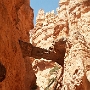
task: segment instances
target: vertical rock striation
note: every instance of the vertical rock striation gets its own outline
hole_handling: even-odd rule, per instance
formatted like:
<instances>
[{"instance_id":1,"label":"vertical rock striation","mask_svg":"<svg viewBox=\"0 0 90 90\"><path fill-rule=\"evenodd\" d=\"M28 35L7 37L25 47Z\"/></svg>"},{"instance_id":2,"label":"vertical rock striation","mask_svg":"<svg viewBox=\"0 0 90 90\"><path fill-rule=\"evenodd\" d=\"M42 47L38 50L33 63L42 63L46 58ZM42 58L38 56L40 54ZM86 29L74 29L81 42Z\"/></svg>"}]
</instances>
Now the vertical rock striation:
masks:
<instances>
[{"instance_id":1,"label":"vertical rock striation","mask_svg":"<svg viewBox=\"0 0 90 90\"><path fill-rule=\"evenodd\" d=\"M0 90L31 90L31 89L35 84L35 79L36 79L33 71L32 68L30 60L29 61L27 56L27 58L23 58L20 46L18 40L22 40L28 42L29 40L29 30L33 28L33 11L29 5L29 0L6 0L0 0L0 63L5 67L6 71L5 79L1 82L0 83Z\"/></svg>"}]
</instances>

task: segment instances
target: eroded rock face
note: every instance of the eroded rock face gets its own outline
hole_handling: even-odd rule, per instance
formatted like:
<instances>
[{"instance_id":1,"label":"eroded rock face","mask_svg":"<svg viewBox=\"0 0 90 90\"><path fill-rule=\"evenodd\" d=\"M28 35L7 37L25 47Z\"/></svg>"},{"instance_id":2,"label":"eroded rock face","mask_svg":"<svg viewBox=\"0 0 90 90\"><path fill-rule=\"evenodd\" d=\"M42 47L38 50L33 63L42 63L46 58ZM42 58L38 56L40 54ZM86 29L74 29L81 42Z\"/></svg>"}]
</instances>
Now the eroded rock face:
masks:
<instances>
[{"instance_id":1,"label":"eroded rock face","mask_svg":"<svg viewBox=\"0 0 90 90\"><path fill-rule=\"evenodd\" d=\"M86 73L85 72L84 60L86 61L87 59L85 58L89 56L87 56L87 52L88 46L87 48L86 43L84 38L78 31L76 32L75 32L71 35L73 36L68 37L70 38L69 44L71 44L71 48L69 48L69 52L67 49L67 53L65 57L66 57L65 60L64 74L63 78L64 84L64 89L66 90L70 89L71 90L89 90L86 88L86 84L85 87L83 83L83 78Z\"/></svg>"},{"instance_id":2,"label":"eroded rock face","mask_svg":"<svg viewBox=\"0 0 90 90\"><path fill-rule=\"evenodd\" d=\"M62 2L65 3L67 3L65 7L66 7L66 11L64 12L63 13L67 12L66 13L66 15L68 19L69 36L68 36L70 41L71 41L72 44L68 46L70 46L70 48L68 47L69 52L68 53L66 52L65 64L65 68L67 68L64 72L64 77L63 77L65 82L64 83L64 87L66 82L67 84L65 88L67 88L64 90L69 90L67 89L74 90L89 90L90 86L89 88L90 82L88 82L86 74L88 75L87 72L89 72L89 69L85 68L89 65L90 65L90 56L89 58L90 52L89 40L90 36L89 38L90 32L90 24L89 26L90 18L89 16L90 12L90 1L88 0L81 0L83 1L79 0L75 1L76 0L71 1L73 0L63 2L62 0L61 0L61 4L62 4L61 8L63 8L63 6ZM80 33L73 33L76 32L75 31ZM73 73L75 72L77 71L77 73ZM78 36L77 37L77 38L74 37ZM73 72L72 70L73 67ZM79 69L78 67L79 65ZM80 73L79 71L80 69ZM71 77L68 77L69 76ZM76 79L78 80L75 80ZM79 81L81 82L78 82Z\"/></svg>"},{"instance_id":3,"label":"eroded rock face","mask_svg":"<svg viewBox=\"0 0 90 90\"><path fill-rule=\"evenodd\" d=\"M66 41L60 40L59 41L55 43L53 50L54 49L53 51L52 51L38 47L33 46L31 43L24 42L20 40L19 39L19 43L22 51L23 57L28 57L26 56L31 57L32 57L36 59L41 59L42 58L48 60L53 60L51 61L56 62L62 66L64 65L64 59L66 48L65 49L66 43Z\"/></svg>"},{"instance_id":4,"label":"eroded rock face","mask_svg":"<svg viewBox=\"0 0 90 90\"><path fill-rule=\"evenodd\" d=\"M29 30L33 28L33 11L30 7L29 4L29 0L12 0L14 1L8 0L0 0L0 61L2 64L6 69L6 75L5 79L1 82L0 83L0 90L31 90L31 89L35 84L35 78L36 80L34 73L32 69L31 63L30 59L29 61L27 56L27 58L23 58L20 46L18 40L29 41Z\"/></svg>"},{"instance_id":5,"label":"eroded rock face","mask_svg":"<svg viewBox=\"0 0 90 90\"><path fill-rule=\"evenodd\" d=\"M49 49L49 47L53 50L54 42L52 41L56 41L61 39L62 38L67 38L66 53L64 59L64 68L63 81L63 85L61 90L89 90L90 88L90 52L90 0L60 0L59 5L61 6L56 9L57 10L57 14L56 15L53 11L45 14L46 13L42 10L38 13L42 13L37 15L39 15L36 22L36 25L32 32L32 40L33 40L32 44L39 47L47 49ZM58 48L57 46L56 49ZM41 17L43 18L40 18ZM59 47L59 44L58 45Z\"/></svg>"}]
</instances>

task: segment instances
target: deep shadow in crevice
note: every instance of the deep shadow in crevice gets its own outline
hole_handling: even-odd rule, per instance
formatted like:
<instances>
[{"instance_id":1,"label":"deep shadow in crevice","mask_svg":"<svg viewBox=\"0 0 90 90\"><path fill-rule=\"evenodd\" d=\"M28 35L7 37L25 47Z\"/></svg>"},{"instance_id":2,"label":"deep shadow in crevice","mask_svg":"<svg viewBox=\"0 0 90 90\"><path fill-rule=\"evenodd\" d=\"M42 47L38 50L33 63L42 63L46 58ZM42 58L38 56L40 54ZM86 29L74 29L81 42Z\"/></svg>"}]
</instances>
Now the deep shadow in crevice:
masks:
<instances>
[{"instance_id":1,"label":"deep shadow in crevice","mask_svg":"<svg viewBox=\"0 0 90 90\"><path fill-rule=\"evenodd\" d=\"M0 62L0 82L1 82L5 79L6 75L6 69L4 65Z\"/></svg>"}]
</instances>

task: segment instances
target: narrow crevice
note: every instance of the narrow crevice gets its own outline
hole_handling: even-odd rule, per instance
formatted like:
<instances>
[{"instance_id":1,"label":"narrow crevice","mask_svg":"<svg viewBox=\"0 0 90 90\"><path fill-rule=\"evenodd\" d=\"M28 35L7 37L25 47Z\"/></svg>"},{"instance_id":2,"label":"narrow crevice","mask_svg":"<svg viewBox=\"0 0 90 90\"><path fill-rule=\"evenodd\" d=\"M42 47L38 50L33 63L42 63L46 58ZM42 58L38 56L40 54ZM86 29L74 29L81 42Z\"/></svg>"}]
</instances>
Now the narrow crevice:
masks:
<instances>
[{"instance_id":1,"label":"narrow crevice","mask_svg":"<svg viewBox=\"0 0 90 90\"><path fill-rule=\"evenodd\" d=\"M2 82L6 77L6 69L4 65L0 62L0 82Z\"/></svg>"}]
</instances>

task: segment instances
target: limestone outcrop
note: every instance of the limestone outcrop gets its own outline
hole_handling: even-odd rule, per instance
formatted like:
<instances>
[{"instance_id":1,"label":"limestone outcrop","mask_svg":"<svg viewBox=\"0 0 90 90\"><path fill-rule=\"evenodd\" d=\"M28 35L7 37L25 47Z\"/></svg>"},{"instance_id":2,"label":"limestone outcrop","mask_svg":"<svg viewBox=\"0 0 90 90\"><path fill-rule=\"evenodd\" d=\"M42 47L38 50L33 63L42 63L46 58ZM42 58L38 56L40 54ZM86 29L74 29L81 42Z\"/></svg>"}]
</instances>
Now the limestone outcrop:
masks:
<instances>
[{"instance_id":1,"label":"limestone outcrop","mask_svg":"<svg viewBox=\"0 0 90 90\"><path fill-rule=\"evenodd\" d=\"M23 40L24 41L29 42L29 30L33 28L33 9L30 7L29 2L30 4L29 0L0 0L0 90L31 90L35 87L36 81L35 83L36 78L34 73L32 69L31 61L27 58L29 57L23 58L23 57L19 43L19 40Z\"/></svg>"},{"instance_id":2,"label":"limestone outcrop","mask_svg":"<svg viewBox=\"0 0 90 90\"><path fill-rule=\"evenodd\" d=\"M51 49L53 52L54 48L54 45L56 41L58 41L63 38L65 41L66 39L66 51L64 59L64 70L62 78L63 78L62 83L61 81L62 85L56 90L89 90L90 88L90 1L88 0L60 0L59 5L60 6L56 9L57 13L56 15L54 12L55 11L48 12L50 13L45 13L44 10L40 9L38 15L36 19L36 24L33 30L29 32L32 34L30 36L32 37L30 41L34 46L42 48L49 50ZM60 46L61 47L59 42L56 47L57 50ZM62 53L62 50L61 51Z\"/></svg>"}]
</instances>

